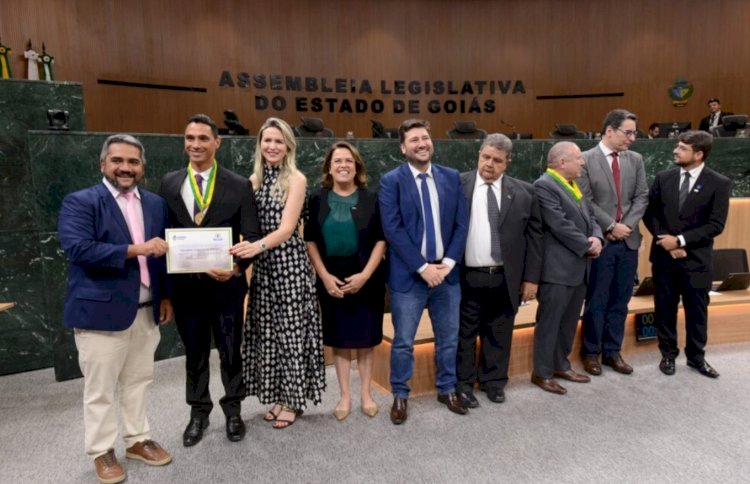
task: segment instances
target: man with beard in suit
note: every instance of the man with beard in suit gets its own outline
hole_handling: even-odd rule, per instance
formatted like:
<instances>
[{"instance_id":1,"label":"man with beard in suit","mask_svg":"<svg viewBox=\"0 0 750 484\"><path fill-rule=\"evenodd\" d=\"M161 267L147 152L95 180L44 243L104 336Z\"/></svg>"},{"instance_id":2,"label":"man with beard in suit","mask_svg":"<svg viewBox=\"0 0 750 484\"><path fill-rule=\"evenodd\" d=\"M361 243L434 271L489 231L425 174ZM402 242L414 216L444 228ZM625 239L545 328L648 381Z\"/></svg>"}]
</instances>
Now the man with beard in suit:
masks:
<instances>
[{"instance_id":1,"label":"man with beard in suit","mask_svg":"<svg viewBox=\"0 0 750 484\"><path fill-rule=\"evenodd\" d=\"M675 374L675 360L679 352L677 345L677 317L678 305L681 299L685 315L687 364L705 376L717 378L720 374L704 360L707 337L709 293L712 282L712 256L714 239L724 231L731 193L731 180L704 165L710 153L713 140L711 135L702 131L689 131L679 135L679 141L673 152L674 162L680 168L666 170L657 174L649 194L649 204L643 221L653 236L650 257L655 287L655 321L662 359L658 367L666 376Z\"/></svg>"}]
</instances>

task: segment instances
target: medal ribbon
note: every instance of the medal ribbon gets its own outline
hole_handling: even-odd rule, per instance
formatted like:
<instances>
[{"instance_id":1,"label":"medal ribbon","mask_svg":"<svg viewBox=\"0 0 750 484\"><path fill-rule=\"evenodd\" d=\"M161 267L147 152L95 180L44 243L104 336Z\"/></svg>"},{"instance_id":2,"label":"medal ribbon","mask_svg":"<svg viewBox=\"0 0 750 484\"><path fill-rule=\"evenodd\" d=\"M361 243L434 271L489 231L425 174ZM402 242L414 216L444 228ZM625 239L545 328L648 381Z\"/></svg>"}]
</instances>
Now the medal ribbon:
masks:
<instances>
[{"instance_id":1,"label":"medal ribbon","mask_svg":"<svg viewBox=\"0 0 750 484\"><path fill-rule=\"evenodd\" d=\"M201 194L199 189L195 180L195 172L189 163L187 170L191 189L196 204L199 208L202 211L210 205L213 197L215 184L215 177L217 169L217 161L214 159L211 170L206 183L206 188L201 196Z\"/></svg>"},{"instance_id":2,"label":"medal ribbon","mask_svg":"<svg viewBox=\"0 0 750 484\"><path fill-rule=\"evenodd\" d=\"M557 182L569 193L576 203L579 203L583 197L582 193L579 188L575 181L569 182L557 172L551 168L546 169L546 173L550 176Z\"/></svg>"}]
</instances>

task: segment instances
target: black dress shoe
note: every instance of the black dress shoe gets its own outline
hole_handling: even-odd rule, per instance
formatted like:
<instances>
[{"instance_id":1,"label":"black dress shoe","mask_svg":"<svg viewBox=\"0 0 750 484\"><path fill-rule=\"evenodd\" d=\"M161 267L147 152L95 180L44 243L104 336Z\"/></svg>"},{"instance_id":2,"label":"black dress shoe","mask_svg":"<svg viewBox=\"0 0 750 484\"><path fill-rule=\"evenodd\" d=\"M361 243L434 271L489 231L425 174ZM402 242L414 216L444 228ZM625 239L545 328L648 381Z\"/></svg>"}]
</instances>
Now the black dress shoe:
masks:
<instances>
[{"instance_id":1,"label":"black dress shoe","mask_svg":"<svg viewBox=\"0 0 750 484\"><path fill-rule=\"evenodd\" d=\"M659 365L659 369L666 375L675 375L675 358L669 358L663 357Z\"/></svg>"},{"instance_id":2,"label":"black dress shoe","mask_svg":"<svg viewBox=\"0 0 750 484\"><path fill-rule=\"evenodd\" d=\"M390 414L390 417L393 424L399 425L405 422L407 418L407 399L403 398L395 397L393 403Z\"/></svg>"},{"instance_id":3,"label":"black dress shoe","mask_svg":"<svg viewBox=\"0 0 750 484\"><path fill-rule=\"evenodd\" d=\"M718 378L720 374L712 367L708 363L704 361L700 362L695 362L688 360L687 365L690 367L696 369L700 373L705 376L712 378Z\"/></svg>"},{"instance_id":4,"label":"black dress shoe","mask_svg":"<svg viewBox=\"0 0 750 484\"><path fill-rule=\"evenodd\" d=\"M458 395L463 403L467 408L476 408L480 405L478 401L471 390L464 392L458 392Z\"/></svg>"},{"instance_id":5,"label":"black dress shoe","mask_svg":"<svg viewBox=\"0 0 750 484\"><path fill-rule=\"evenodd\" d=\"M495 403L502 403L505 401L505 397L504 390L499 388L488 388L486 391L487 398L491 401Z\"/></svg>"},{"instance_id":6,"label":"black dress shoe","mask_svg":"<svg viewBox=\"0 0 750 484\"><path fill-rule=\"evenodd\" d=\"M468 410L461 399L456 392L451 392L446 394L439 394L437 398L438 402L445 404L450 411L462 415L468 414Z\"/></svg>"},{"instance_id":7,"label":"black dress shoe","mask_svg":"<svg viewBox=\"0 0 750 484\"><path fill-rule=\"evenodd\" d=\"M183 446L188 447L193 446L202 440L204 429L208 427L209 423L208 417L195 416L192 417L183 434Z\"/></svg>"},{"instance_id":8,"label":"black dress shoe","mask_svg":"<svg viewBox=\"0 0 750 484\"><path fill-rule=\"evenodd\" d=\"M245 436L246 430L245 425L242 419L239 415L235 415L227 417L226 422L226 431L228 440L235 442L241 441Z\"/></svg>"},{"instance_id":9,"label":"black dress shoe","mask_svg":"<svg viewBox=\"0 0 750 484\"><path fill-rule=\"evenodd\" d=\"M604 356L602 360L602 364L609 366L619 373L624 374L633 374L633 368L622 359L620 353L616 353L609 356Z\"/></svg>"}]
</instances>

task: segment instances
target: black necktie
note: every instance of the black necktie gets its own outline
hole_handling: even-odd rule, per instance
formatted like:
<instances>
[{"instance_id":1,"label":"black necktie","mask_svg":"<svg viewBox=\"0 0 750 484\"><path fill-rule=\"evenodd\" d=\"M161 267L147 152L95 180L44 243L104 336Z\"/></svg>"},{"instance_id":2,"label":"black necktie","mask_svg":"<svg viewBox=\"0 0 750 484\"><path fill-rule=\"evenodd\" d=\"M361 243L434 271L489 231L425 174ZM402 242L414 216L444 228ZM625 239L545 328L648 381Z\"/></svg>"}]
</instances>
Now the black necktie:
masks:
<instances>
[{"instance_id":1,"label":"black necktie","mask_svg":"<svg viewBox=\"0 0 750 484\"><path fill-rule=\"evenodd\" d=\"M687 197L689 192L690 176L690 172L684 172L684 179L680 187L679 194L678 205L678 209L681 210Z\"/></svg>"},{"instance_id":2,"label":"black necktie","mask_svg":"<svg viewBox=\"0 0 750 484\"><path fill-rule=\"evenodd\" d=\"M496 198L493 192L491 183L487 183L487 202L488 216L491 232L491 257L500 264L502 263L502 253L499 229L500 231L499 222L500 212Z\"/></svg>"}]
</instances>

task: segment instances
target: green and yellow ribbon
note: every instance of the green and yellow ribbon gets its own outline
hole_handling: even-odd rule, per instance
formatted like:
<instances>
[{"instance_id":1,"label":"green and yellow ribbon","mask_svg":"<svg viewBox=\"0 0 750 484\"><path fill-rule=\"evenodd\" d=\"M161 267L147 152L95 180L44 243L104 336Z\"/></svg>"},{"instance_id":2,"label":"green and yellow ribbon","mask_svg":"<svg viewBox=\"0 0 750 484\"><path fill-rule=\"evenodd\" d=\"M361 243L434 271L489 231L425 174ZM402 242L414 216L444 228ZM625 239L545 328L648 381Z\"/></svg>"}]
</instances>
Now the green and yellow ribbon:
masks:
<instances>
[{"instance_id":1,"label":"green and yellow ribbon","mask_svg":"<svg viewBox=\"0 0 750 484\"><path fill-rule=\"evenodd\" d=\"M11 68L8 59L11 52L10 48L0 43L0 78L7 79L11 78L12 76Z\"/></svg>"},{"instance_id":2,"label":"green and yellow ribbon","mask_svg":"<svg viewBox=\"0 0 750 484\"><path fill-rule=\"evenodd\" d=\"M579 203L583 197L583 195L575 181L568 181L555 170L552 168L547 168L546 173L550 176L556 181L569 193L576 203Z\"/></svg>"},{"instance_id":3,"label":"green and yellow ribbon","mask_svg":"<svg viewBox=\"0 0 750 484\"><path fill-rule=\"evenodd\" d=\"M187 169L191 189L195 202L200 210L201 212L210 205L213 197L215 185L215 177L217 169L217 163L214 158L210 174L206 183L206 188L201 196L201 194L195 178L195 172L189 163Z\"/></svg>"}]
</instances>

